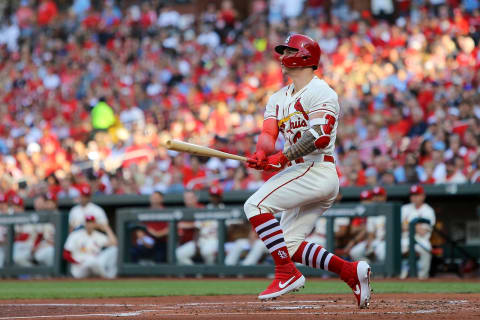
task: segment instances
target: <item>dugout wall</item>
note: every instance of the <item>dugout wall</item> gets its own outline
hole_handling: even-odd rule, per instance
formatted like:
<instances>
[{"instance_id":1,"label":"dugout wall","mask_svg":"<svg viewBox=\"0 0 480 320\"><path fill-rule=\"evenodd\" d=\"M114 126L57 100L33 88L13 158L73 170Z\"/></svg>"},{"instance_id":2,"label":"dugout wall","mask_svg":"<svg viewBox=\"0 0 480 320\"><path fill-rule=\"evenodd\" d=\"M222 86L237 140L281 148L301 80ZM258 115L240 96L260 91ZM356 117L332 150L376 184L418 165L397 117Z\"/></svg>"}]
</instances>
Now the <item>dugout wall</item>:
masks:
<instances>
[{"instance_id":1,"label":"dugout wall","mask_svg":"<svg viewBox=\"0 0 480 320\"><path fill-rule=\"evenodd\" d=\"M5 258L3 267L0 267L0 277L23 276L38 275L59 276L64 273L64 264L62 260L62 255L63 245L67 236L68 228L68 215L58 211L46 211L36 212L32 211L23 213L16 213L12 215L0 215L0 227L6 228L6 242L3 246ZM15 225L23 225L27 224L40 225L38 224L52 223L55 229L54 240L54 252L53 265L51 266L33 264L31 267L21 267L13 263L13 253L15 230Z\"/></svg>"},{"instance_id":2,"label":"dugout wall","mask_svg":"<svg viewBox=\"0 0 480 320\"><path fill-rule=\"evenodd\" d=\"M136 208L118 210L116 216L116 229L119 240L119 275L179 276L190 275L210 275L231 276L240 275L263 276L273 273L273 265L263 264L252 266L228 266L224 264L225 257L226 221L232 219L246 219L242 207L229 207L224 209L201 209L175 208L163 210L156 210ZM366 217L383 215L386 219L386 258L384 263L372 263L373 274L381 274L385 276L394 276L399 274L401 264L400 241L401 226L400 221L400 205L396 203L380 203L378 204L338 204L328 210L324 216L327 220L327 249L333 253L335 248L334 237L334 220L341 217L351 218L356 217ZM177 225L179 221L193 221L196 220L218 220L218 251L216 263L212 265L199 264L191 265L176 265L175 249L177 245ZM131 262L129 258L132 231L147 222L154 222L163 221L169 223L167 262L163 263L143 265ZM326 271L301 266L300 271L309 276L322 276Z\"/></svg>"}]
</instances>

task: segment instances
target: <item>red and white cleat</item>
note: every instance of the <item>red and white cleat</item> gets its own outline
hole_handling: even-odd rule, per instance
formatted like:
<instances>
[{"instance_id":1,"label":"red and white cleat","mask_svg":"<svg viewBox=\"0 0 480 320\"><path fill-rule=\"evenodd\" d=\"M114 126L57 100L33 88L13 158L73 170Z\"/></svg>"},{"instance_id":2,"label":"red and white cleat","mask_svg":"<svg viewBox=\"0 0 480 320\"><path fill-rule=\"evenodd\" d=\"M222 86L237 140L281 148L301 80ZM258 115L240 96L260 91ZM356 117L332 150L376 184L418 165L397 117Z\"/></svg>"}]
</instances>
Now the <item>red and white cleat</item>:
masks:
<instances>
[{"instance_id":1,"label":"red and white cleat","mask_svg":"<svg viewBox=\"0 0 480 320\"><path fill-rule=\"evenodd\" d=\"M293 291L297 291L304 286L305 282L305 278L298 270L293 263L289 263L284 265L279 265L275 267L275 277L271 284L267 287L268 288L257 297L262 300L273 299L289 292Z\"/></svg>"},{"instance_id":2,"label":"red and white cleat","mask_svg":"<svg viewBox=\"0 0 480 320\"><path fill-rule=\"evenodd\" d=\"M370 303L371 294L370 279L371 269L367 262L361 261L349 263L343 267L341 274L341 279L343 280L351 287L357 301L358 308L368 308Z\"/></svg>"}]
</instances>

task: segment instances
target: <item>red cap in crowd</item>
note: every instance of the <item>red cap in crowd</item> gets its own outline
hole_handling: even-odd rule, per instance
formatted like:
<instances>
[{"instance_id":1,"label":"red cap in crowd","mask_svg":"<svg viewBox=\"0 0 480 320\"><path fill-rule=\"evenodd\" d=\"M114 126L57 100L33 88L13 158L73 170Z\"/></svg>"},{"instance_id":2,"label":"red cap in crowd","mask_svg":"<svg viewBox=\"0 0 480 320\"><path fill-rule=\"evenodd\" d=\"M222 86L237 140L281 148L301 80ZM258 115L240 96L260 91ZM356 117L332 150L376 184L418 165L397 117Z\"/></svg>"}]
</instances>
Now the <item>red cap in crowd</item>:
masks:
<instances>
[{"instance_id":1,"label":"red cap in crowd","mask_svg":"<svg viewBox=\"0 0 480 320\"><path fill-rule=\"evenodd\" d=\"M418 195L423 194L425 193L424 188L420 185L412 185L410 188L410 195Z\"/></svg>"},{"instance_id":2,"label":"red cap in crowd","mask_svg":"<svg viewBox=\"0 0 480 320\"><path fill-rule=\"evenodd\" d=\"M380 186L377 186L372 189L372 194L375 196L380 196L378 195L385 196L387 195L385 188L384 188Z\"/></svg>"},{"instance_id":3,"label":"red cap in crowd","mask_svg":"<svg viewBox=\"0 0 480 320\"><path fill-rule=\"evenodd\" d=\"M96 221L95 216L91 215L87 215L85 218L85 221L88 222L94 222Z\"/></svg>"},{"instance_id":4,"label":"red cap in crowd","mask_svg":"<svg viewBox=\"0 0 480 320\"><path fill-rule=\"evenodd\" d=\"M18 206L22 206L24 205L24 201L23 200L20 196L16 195L13 195L10 200L12 204Z\"/></svg>"},{"instance_id":5,"label":"red cap in crowd","mask_svg":"<svg viewBox=\"0 0 480 320\"><path fill-rule=\"evenodd\" d=\"M220 187L216 186L211 186L209 190L210 195L221 196L223 195L223 191Z\"/></svg>"},{"instance_id":6,"label":"red cap in crowd","mask_svg":"<svg viewBox=\"0 0 480 320\"><path fill-rule=\"evenodd\" d=\"M91 187L88 185L82 185L80 188L80 194L83 196L90 196L91 194Z\"/></svg>"},{"instance_id":7,"label":"red cap in crowd","mask_svg":"<svg viewBox=\"0 0 480 320\"><path fill-rule=\"evenodd\" d=\"M369 200L371 199L373 195L372 191L369 190L365 190L360 193L360 200Z\"/></svg>"}]
</instances>

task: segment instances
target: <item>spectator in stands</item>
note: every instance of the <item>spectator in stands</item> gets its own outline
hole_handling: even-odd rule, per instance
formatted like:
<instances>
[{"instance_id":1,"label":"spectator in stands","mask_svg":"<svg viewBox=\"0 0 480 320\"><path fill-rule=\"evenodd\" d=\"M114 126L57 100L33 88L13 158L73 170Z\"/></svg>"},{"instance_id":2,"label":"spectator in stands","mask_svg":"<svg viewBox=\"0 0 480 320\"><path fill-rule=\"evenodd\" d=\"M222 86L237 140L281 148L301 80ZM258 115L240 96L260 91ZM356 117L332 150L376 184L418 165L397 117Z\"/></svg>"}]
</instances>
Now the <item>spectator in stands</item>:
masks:
<instances>
[{"instance_id":1,"label":"spectator in stands","mask_svg":"<svg viewBox=\"0 0 480 320\"><path fill-rule=\"evenodd\" d=\"M224 1L219 8L210 4L204 15L181 14L169 5L158 9L148 3L127 5L120 9L112 0L93 3L89 0L74 0L69 14L51 0L38 1L18 1L6 26L0 29L1 83L0 100L6 107L0 111L3 121L0 127L0 152L6 155L0 171L15 181L26 181L25 196L35 196L39 187L47 177L58 177L58 197L76 197L75 172L84 171L85 167L106 168L104 176L92 171L92 192L106 194L151 193L154 183L147 173L145 162L168 163L155 178L165 192L183 192L186 180L210 175L213 171L200 162L192 175L188 163L181 161L172 171L169 164L177 160L172 152L160 160L152 149L164 151L160 143L172 137L208 145L217 144L216 134L222 134L222 146L240 154L251 154L255 137L249 135L258 130L262 115L256 104L265 104L269 93L282 86L281 68L275 64L270 48L289 31L307 32L320 42L323 49L322 64L328 67L318 71L320 77L340 92L343 116L339 132L337 165L342 175L342 186L369 185L412 182L439 183L467 183L477 168L479 127L478 94L480 56L478 52L479 13L472 1L464 1L463 8L451 1L440 1L435 7L423 2L410 6L406 0L399 4L399 18L391 24L378 20L391 11L391 1L373 1L372 12L359 12L356 2L336 1L329 7L321 7L326 1L270 1L268 13L261 1L254 2L255 14L247 19L241 19L237 2ZM224 190L252 188L252 172L239 170L226 169L228 177L220 179ZM454 157L462 157L465 167L472 166L469 172L462 172L460 159L450 169L454 174L447 180L446 161ZM432 148L421 162L415 151L427 140ZM133 161L122 161L133 152L146 151L147 155ZM230 143L240 134L246 134L245 143ZM359 155L352 167L351 151L356 149ZM384 165L391 162L396 164L394 174ZM297 19L307 5L306 19ZM426 16L438 17L432 23ZM193 188L202 189L205 185L197 184Z\"/></svg>"},{"instance_id":2,"label":"spectator in stands","mask_svg":"<svg viewBox=\"0 0 480 320\"><path fill-rule=\"evenodd\" d=\"M139 260L150 259L157 263L167 262L167 250L169 227L169 223L160 221L154 222L145 222L145 229L137 229L135 232L135 243L132 247L131 257L133 262L139 262ZM155 210L162 210L165 208L163 202L164 198L162 192L156 191L150 195L150 209Z\"/></svg>"},{"instance_id":3,"label":"spectator in stands","mask_svg":"<svg viewBox=\"0 0 480 320\"><path fill-rule=\"evenodd\" d=\"M69 228L70 232L79 227L85 225L85 216L94 216L98 224L103 225L108 224L108 219L103 209L97 205L91 202L91 187L88 185L82 185L80 188L80 193L79 204L75 206L70 210L69 217Z\"/></svg>"},{"instance_id":4,"label":"spectator in stands","mask_svg":"<svg viewBox=\"0 0 480 320\"><path fill-rule=\"evenodd\" d=\"M117 255L118 253L116 237L108 224L102 224L96 223L96 217L88 214L85 218L85 227L74 231L69 234L64 247L63 258L71 264L70 272L74 278L84 278L92 276L98 276L111 279L116 277L117 271Z\"/></svg>"},{"instance_id":5,"label":"spectator in stands","mask_svg":"<svg viewBox=\"0 0 480 320\"><path fill-rule=\"evenodd\" d=\"M429 277L432 254L431 256L431 250L432 248L430 240L432 232L436 222L436 218L434 210L427 204L425 202L426 197L424 189L421 185L412 185L410 189L410 203L402 206L401 211L402 234L401 245L402 254L408 257L409 253L409 226L412 221L417 218L425 219L429 222L416 224L415 229L415 252L419 255L418 264L418 279L425 279ZM404 260L402 264L401 279L408 277L409 268L408 261Z\"/></svg>"}]
</instances>

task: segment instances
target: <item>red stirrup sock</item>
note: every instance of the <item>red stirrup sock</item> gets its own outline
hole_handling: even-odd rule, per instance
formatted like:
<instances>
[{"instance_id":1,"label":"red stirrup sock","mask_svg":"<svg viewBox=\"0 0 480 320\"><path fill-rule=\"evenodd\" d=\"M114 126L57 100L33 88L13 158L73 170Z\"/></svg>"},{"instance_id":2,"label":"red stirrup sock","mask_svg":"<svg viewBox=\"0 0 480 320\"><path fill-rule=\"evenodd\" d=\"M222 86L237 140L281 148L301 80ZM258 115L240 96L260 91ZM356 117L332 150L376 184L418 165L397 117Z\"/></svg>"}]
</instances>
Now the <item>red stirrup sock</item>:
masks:
<instances>
[{"instance_id":1,"label":"red stirrup sock","mask_svg":"<svg viewBox=\"0 0 480 320\"><path fill-rule=\"evenodd\" d=\"M282 230L277 219L270 213L263 213L250 218L250 222L253 227L261 240L262 240L268 249L274 260L276 265L281 265L286 264L292 262L289 255L284 238Z\"/></svg>"},{"instance_id":2,"label":"red stirrup sock","mask_svg":"<svg viewBox=\"0 0 480 320\"><path fill-rule=\"evenodd\" d=\"M311 242L307 242L303 241L293 256L292 259L294 262L301 263L307 266L333 272L340 275L343 265L348 262L333 254L327 251L326 249L319 245Z\"/></svg>"}]
</instances>

